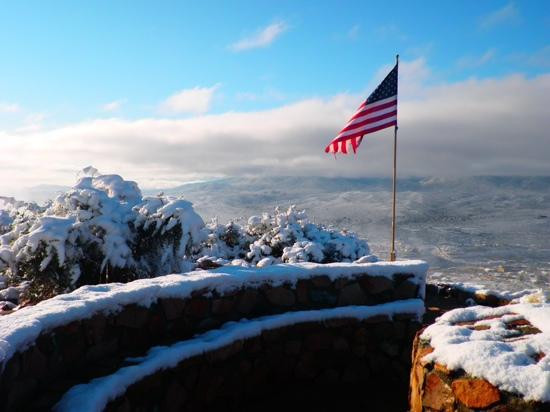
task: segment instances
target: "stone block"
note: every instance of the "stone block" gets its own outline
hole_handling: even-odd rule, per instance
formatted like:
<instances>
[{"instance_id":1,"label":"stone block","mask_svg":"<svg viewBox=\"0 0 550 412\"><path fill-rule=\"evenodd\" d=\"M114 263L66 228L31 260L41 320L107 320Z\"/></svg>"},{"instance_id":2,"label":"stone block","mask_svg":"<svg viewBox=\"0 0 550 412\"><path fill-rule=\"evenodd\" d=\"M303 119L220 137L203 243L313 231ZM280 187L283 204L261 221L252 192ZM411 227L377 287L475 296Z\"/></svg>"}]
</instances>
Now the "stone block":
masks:
<instances>
[{"instance_id":1,"label":"stone block","mask_svg":"<svg viewBox=\"0 0 550 412\"><path fill-rule=\"evenodd\" d=\"M467 407L475 409L485 409L500 401L500 393L498 389L487 381L482 379L457 379L451 383L452 390L458 400Z\"/></svg>"},{"instance_id":2,"label":"stone block","mask_svg":"<svg viewBox=\"0 0 550 412\"><path fill-rule=\"evenodd\" d=\"M239 299L237 308L240 313L247 314L251 312L258 303L260 296L258 291L253 289L245 289L241 294Z\"/></svg>"},{"instance_id":3,"label":"stone block","mask_svg":"<svg viewBox=\"0 0 550 412\"><path fill-rule=\"evenodd\" d=\"M358 283L354 282L344 287L340 291L338 302L339 305L362 305L366 304L366 296L361 288Z\"/></svg>"},{"instance_id":4,"label":"stone block","mask_svg":"<svg viewBox=\"0 0 550 412\"><path fill-rule=\"evenodd\" d=\"M187 303L184 310L185 314L190 316L196 318L202 319L208 316L210 312L210 301L205 298L193 298L186 302Z\"/></svg>"},{"instance_id":5,"label":"stone block","mask_svg":"<svg viewBox=\"0 0 550 412\"><path fill-rule=\"evenodd\" d=\"M168 321L172 321L181 316L184 310L185 306L185 302L183 299L173 298L164 298L159 300L160 306L161 306L165 316Z\"/></svg>"},{"instance_id":6,"label":"stone block","mask_svg":"<svg viewBox=\"0 0 550 412\"><path fill-rule=\"evenodd\" d=\"M128 305L116 316L117 321L116 321L118 325L130 328L137 329L144 327L146 325L149 315L148 308L142 306L134 305Z\"/></svg>"},{"instance_id":7,"label":"stone block","mask_svg":"<svg viewBox=\"0 0 550 412\"><path fill-rule=\"evenodd\" d=\"M289 340L285 342L284 350L287 355L292 355L294 356L299 354L301 349L302 344L300 340L292 339L294 340Z\"/></svg>"},{"instance_id":8,"label":"stone block","mask_svg":"<svg viewBox=\"0 0 550 412\"><path fill-rule=\"evenodd\" d=\"M323 307L331 307L336 306L338 299L336 295L332 292L327 290L311 289L309 292L309 300L314 304Z\"/></svg>"},{"instance_id":9,"label":"stone block","mask_svg":"<svg viewBox=\"0 0 550 412\"><path fill-rule=\"evenodd\" d=\"M409 280L405 280L397 285L395 289L395 299L410 299L418 297L418 290L419 286L415 283Z\"/></svg>"},{"instance_id":10,"label":"stone block","mask_svg":"<svg viewBox=\"0 0 550 412\"><path fill-rule=\"evenodd\" d=\"M382 276L364 276L359 279L360 286L362 286L366 293L374 295L393 290L394 285L394 281L388 277Z\"/></svg>"},{"instance_id":11,"label":"stone block","mask_svg":"<svg viewBox=\"0 0 550 412\"><path fill-rule=\"evenodd\" d=\"M311 278L310 280L315 287L320 288L328 288L332 283L329 277L325 275L321 275Z\"/></svg>"},{"instance_id":12,"label":"stone block","mask_svg":"<svg viewBox=\"0 0 550 412\"><path fill-rule=\"evenodd\" d=\"M222 298L218 299L216 299L212 301L212 313L215 315L224 315L230 313L233 308L235 303L232 299Z\"/></svg>"},{"instance_id":13,"label":"stone block","mask_svg":"<svg viewBox=\"0 0 550 412\"><path fill-rule=\"evenodd\" d=\"M309 295L308 297L309 286L308 282L305 280L299 280L296 284L296 290L295 290L297 301L300 305L307 305L309 302Z\"/></svg>"},{"instance_id":14,"label":"stone block","mask_svg":"<svg viewBox=\"0 0 550 412\"><path fill-rule=\"evenodd\" d=\"M454 404L454 397L450 387L435 373L431 372L426 376L424 386L424 393L422 401L422 405L427 408L430 408L436 411L452 411Z\"/></svg>"},{"instance_id":15,"label":"stone block","mask_svg":"<svg viewBox=\"0 0 550 412\"><path fill-rule=\"evenodd\" d=\"M294 293L290 290L284 287L280 286L281 287L276 287L267 289L265 293L267 298L270 303L279 306L284 306L286 307L294 305L295 301L296 301Z\"/></svg>"}]
</instances>

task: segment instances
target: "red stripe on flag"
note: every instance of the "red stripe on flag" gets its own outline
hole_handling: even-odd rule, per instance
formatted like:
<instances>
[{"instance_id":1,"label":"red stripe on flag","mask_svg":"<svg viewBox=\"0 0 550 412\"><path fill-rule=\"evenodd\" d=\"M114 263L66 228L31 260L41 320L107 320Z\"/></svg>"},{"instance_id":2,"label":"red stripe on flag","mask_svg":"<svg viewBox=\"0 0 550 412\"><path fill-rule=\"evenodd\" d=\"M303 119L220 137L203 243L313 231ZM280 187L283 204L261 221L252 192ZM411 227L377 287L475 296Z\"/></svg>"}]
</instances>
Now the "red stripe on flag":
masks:
<instances>
[{"instance_id":1,"label":"red stripe on flag","mask_svg":"<svg viewBox=\"0 0 550 412\"><path fill-rule=\"evenodd\" d=\"M372 117L369 118L365 120L346 127L339 132L339 135L343 133L344 132L358 128L384 119L392 117L396 115L397 115L397 107L396 110L378 116Z\"/></svg>"},{"instance_id":2,"label":"red stripe on flag","mask_svg":"<svg viewBox=\"0 0 550 412\"><path fill-rule=\"evenodd\" d=\"M363 136L389 127L397 125L397 120L392 121L384 124L362 132L358 132L357 134L343 137L335 139L326 147L325 152L329 153L332 145L333 153L338 153L339 143L345 141L356 138L360 138L358 139L357 148L360 144Z\"/></svg>"},{"instance_id":3,"label":"red stripe on flag","mask_svg":"<svg viewBox=\"0 0 550 412\"><path fill-rule=\"evenodd\" d=\"M365 106L365 109L361 111L354 114L350 120L351 121L355 119L376 111L391 107L392 106L397 105L397 100L393 100L393 101L379 105L373 107L370 105Z\"/></svg>"}]
</instances>

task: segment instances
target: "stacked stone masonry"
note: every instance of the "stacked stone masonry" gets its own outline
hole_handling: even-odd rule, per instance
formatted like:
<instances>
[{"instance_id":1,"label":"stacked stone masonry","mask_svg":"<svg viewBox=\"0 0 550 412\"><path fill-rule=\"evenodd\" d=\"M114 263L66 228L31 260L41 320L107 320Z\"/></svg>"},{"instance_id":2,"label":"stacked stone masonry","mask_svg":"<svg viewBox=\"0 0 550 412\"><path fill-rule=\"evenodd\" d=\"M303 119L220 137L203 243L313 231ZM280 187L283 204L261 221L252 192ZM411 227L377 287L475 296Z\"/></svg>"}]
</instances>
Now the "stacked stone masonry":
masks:
<instances>
[{"instance_id":1,"label":"stacked stone masonry","mask_svg":"<svg viewBox=\"0 0 550 412\"><path fill-rule=\"evenodd\" d=\"M365 410L406 410L406 399L395 395L407 391L412 338L420 326L414 315L395 315L392 321L386 316L377 316L361 321L353 319L335 319L323 322L309 322L266 331L254 338L239 341L210 353L182 361L177 367L157 373L131 386L123 396L108 405L107 410L121 412L125 411L176 410L204 411L283 410L330 410L360 411Z\"/></svg>"},{"instance_id":2,"label":"stacked stone masonry","mask_svg":"<svg viewBox=\"0 0 550 412\"><path fill-rule=\"evenodd\" d=\"M536 401L527 401L520 395L501 390L488 381L477 377L468 375L463 369L451 370L445 365L435 362L428 362L423 358L434 350L427 342L421 339L421 331L419 331L413 343L412 364L410 380L410 412L433 411L440 411L449 412L453 411L468 412L478 411L501 412L550 412L550 404ZM512 339L519 339L527 335L541 333L525 319L509 322L508 328L517 332ZM484 330L489 326L481 325L474 325L474 321L469 322L461 322L456 326L465 326L474 330ZM546 354L539 353L534 356L534 361L540 361Z\"/></svg>"},{"instance_id":3,"label":"stacked stone masonry","mask_svg":"<svg viewBox=\"0 0 550 412\"><path fill-rule=\"evenodd\" d=\"M274 287L268 282L248 286L223 294L208 289L196 290L189 297L183 298L160 299L147 308L134 304L126 306L119 313L96 313L87 318L43 332L36 340L35 344L15 354L4 364L0 377L0 411L25 410L49 410L70 387L113 372L123 366L127 357L143 355L152 346L169 344L186 339L198 333L216 328L229 321L294 311L337 307L351 305L375 305L402 299L423 297L424 292L412 274L396 273L393 277L373 276L364 273L332 280L327 276L315 276L297 281L295 285L289 283ZM406 345L401 341L396 347L391 345L386 348L396 359L396 369L403 373L407 365L405 358ZM405 331L401 339L407 339L415 325L404 324L396 327ZM353 341L330 342L332 346L353 346ZM345 373L343 369L338 371L339 377Z\"/></svg>"}]
</instances>

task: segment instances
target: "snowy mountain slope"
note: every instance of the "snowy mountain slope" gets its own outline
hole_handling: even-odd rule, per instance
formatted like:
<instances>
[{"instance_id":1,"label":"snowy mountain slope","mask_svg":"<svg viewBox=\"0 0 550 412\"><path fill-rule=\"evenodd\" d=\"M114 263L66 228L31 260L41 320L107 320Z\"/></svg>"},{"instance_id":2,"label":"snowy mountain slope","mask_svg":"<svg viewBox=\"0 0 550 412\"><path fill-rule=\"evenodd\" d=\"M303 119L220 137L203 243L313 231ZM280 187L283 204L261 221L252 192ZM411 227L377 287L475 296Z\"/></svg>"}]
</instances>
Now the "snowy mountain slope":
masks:
<instances>
[{"instance_id":1,"label":"snowy mountain slope","mask_svg":"<svg viewBox=\"0 0 550 412\"><path fill-rule=\"evenodd\" d=\"M432 278L461 281L472 281L497 289L518 289L542 286L550 290L550 177L483 176L454 178L414 178L400 179L398 186L398 258L420 258L430 262ZM314 222L352 230L368 240L372 252L383 258L387 257L390 232L391 179L380 178L274 177L257 176L225 178L184 185L170 189L144 190L144 194L181 195L192 202L195 209L205 220L217 216L221 224L233 219L242 224L250 216L272 211L277 204L283 208L295 203L298 209L305 209ZM44 200L48 195L46 187L39 187L40 200Z\"/></svg>"},{"instance_id":2,"label":"snowy mountain slope","mask_svg":"<svg viewBox=\"0 0 550 412\"><path fill-rule=\"evenodd\" d=\"M550 287L550 177L465 177L449 179L429 178L411 178L399 180L398 189L398 250L400 258L422 258L430 263L433 277L446 280L473 281L499 289L520 289L524 287ZM276 204L284 207L293 204L308 211L308 215L318 222L352 230L368 240L373 252L382 257L387 255L390 232L391 180L382 178L362 179L307 177L255 177L249 178L230 178L188 185L163 191L168 194L178 194L193 202L195 209L205 218L217 216L221 221L271 210Z\"/></svg>"}]
</instances>

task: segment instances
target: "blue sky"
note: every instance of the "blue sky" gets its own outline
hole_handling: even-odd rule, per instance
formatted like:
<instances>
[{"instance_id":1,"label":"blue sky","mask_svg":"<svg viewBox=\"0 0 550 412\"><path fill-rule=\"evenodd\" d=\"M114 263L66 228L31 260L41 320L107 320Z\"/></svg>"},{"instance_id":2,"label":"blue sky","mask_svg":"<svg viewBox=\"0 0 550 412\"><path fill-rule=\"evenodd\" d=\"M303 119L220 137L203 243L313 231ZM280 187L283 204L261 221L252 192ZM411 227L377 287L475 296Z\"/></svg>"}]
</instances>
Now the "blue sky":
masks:
<instances>
[{"instance_id":1,"label":"blue sky","mask_svg":"<svg viewBox=\"0 0 550 412\"><path fill-rule=\"evenodd\" d=\"M519 71L531 76L548 70L548 61L538 65L530 60L550 44L550 3L545 1L508 2L498 1L424 1L368 2L290 1L172 2L100 1L81 2L63 1L26 1L22 2L3 2L0 24L2 63L0 67L0 101L13 102L29 110L50 112L59 121L99 115L103 104L121 100L121 114L132 117L152 114L158 103L179 90L218 85L218 97L211 105L212 112L235 110L253 110L313 96L328 96L343 92L357 92L367 88L380 65L392 63L395 52L399 52L403 59L428 58L436 80L454 81L470 77L498 76ZM235 51L230 46L245 38L253 37L267 27L279 23L282 32L264 47Z\"/></svg>"},{"instance_id":2,"label":"blue sky","mask_svg":"<svg viewBox=\"0 0 550 412\"><path fill-rule=\"evenodd\" d=\"M535 91L526 98L546 89L550 67L550 1L493 1L394 1L390 3L377 1L233 1L229 2L103 1L2 1L0 17L0 132L15 159L22 149L20 135L29 140L25 147L37 148L29 134L41 144L49 139L64 147L65 138L84 143L95 132L117 139L118 134L148 140L144 147L162 141L166 149L147 160L156 173L167 173L173 183L209 173L222 175L248 172L232 167L209 170L194 165L180 174L165 168L165 152L172 143L190 144L185 132L192 129L194 144L211 151L211 142L205 130L222 123L232 113L277 117L279 112L287 113L293 136L313 132L290 123L299 113L311 115L308 122L318 122L312 104L336 114L318 138L320 148L367 94L393 62L398 51L404 64L400 84L404 102L408 98L437 99L457 93L456 102L468 87L497 103L503 99L496 95L516 88ZM61 172L47 172L37 166L36 157L17 167L30 170L24 179L69 180L68 171L84 162L99 163L93 156L75 155L86 150L74 148L74 152L54 156ZM130 166L137 158L120 158L111 152L113 164L104 163L102 168L123 170L141 180ZM313 161L306 152L297 155L300 173L319 174L325 166L308 166ZM217 126L216 134L236 139L253 132ZM511 172L547 174L550 170L513 168ZM232 116L230 122L241 125L250 118ZM107 149L103 146L95 151L100 164ZM482 173L500 173L500 168L471 171ZM271 173L259 156L257 168ZM156 122L153 130L143 123L148 119ZM441 121L435 114L431 126ZM260 126L253 133L266 133ZM495 91L494 82L504 82ZM300 112L308 103L311 109ZM413 168L408 173L423 173ZM167 136L166 127L174 127Z\"/></svg>"}]
</instances>

